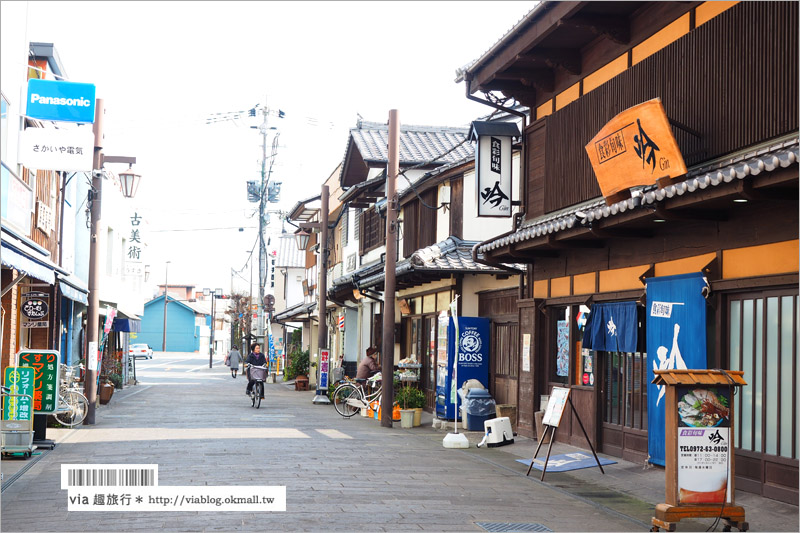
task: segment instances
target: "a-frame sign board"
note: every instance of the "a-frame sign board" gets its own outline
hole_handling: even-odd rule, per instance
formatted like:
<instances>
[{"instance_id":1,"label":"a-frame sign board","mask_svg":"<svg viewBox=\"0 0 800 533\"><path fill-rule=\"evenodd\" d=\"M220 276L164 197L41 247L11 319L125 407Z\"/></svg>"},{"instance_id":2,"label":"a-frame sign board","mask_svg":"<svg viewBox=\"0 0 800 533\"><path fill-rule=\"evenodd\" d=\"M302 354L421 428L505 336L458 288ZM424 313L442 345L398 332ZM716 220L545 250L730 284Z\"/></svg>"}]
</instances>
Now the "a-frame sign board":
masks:
<instances>
[{"instance_id":1,"label":"a-frame sign board","mask_svg":"<svg viewBox=\"0 0 800 533\"><path fill-rule=\"evenodd\" d=\"M585 437L600 470L604 475L604 471L575 408L570 397L570 389L562 387L553 387L545 414L543 418L543 425L545 429L542 436L539 437L539 443L534 454L526 474L527 477L530 473L535 460L549 430L550 432L550 441L540 480L544 479L551 451L555 438L556 428L558 427L567 403L569 404Z\"/></svg>"}]
</instances>

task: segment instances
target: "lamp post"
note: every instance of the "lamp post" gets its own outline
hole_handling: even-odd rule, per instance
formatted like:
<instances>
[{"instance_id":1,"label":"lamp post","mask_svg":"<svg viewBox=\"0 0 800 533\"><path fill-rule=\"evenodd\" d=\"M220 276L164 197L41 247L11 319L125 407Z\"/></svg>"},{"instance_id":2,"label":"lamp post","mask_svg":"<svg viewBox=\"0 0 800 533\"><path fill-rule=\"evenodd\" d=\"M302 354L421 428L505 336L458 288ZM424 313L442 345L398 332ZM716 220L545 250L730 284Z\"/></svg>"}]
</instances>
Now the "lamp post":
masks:
<instances>
[{"instance_id":1,"label":"lamp post","mask_svg":"<svg viewBox=\"0 0 800 533\"><path fill-rule=\"evenodd\" d=\"M166 261L165 266L165 274L164 297L163 324L162 348L162 352L166 352L167 326L167 315L168 293L168 266L170 263L170 261Z\"/></svg>"},{"instance_id":2,"label":"lamp post","mask_svg":"<svg viewBox=\"0 0 800 533\"><path fill-rule=\"evenodd\" d=\"M216 323L215 308L215 299L224 292L219 288L212 290L204 287L203 292L204 296L212 296L211 317L211 324L209 348L209 368L213 368L213 359L215 336L215 327Z\"/></svg>"},{"instance_id":3,"label":"lamp post","mask_svg":"<svg viewBox=\"0 0 800 533\"><path fill-rule=\"evenodd\" d=\"M95 118L93 126L94 146L91 189L89 194L90 212L89 282L88 286L89 290L87 314L86 359L86 372L84 386L84 393L88 400L88 408L84 425L95 425L95 408L97 397L97 385L99 345L100 259L99 255L100 241L104 236L102 225L102 196L103 182L105 178L104 163L129 163L129 171L122 173L121 180L123 184L122 193L128 198L132 198L137 189L140 176L131 170L130 166L136 163L136 157L118 156L104 156L103 151L103 139L104 99L96 99Z\"/></svg>"}]
</instances>

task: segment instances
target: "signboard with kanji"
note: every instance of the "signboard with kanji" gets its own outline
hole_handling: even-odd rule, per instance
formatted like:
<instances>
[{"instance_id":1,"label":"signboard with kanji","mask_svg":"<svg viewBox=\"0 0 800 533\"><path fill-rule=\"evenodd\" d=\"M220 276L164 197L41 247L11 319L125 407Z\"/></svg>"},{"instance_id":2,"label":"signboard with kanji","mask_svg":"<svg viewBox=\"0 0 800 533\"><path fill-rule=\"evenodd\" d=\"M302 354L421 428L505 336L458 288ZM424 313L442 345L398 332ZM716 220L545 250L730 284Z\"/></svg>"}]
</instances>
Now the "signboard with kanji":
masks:
<instances>
[{"instance_id":1,"label":"signboard with kanji","mask_svg":"<svg viewBox=\"0 0 800 533\"><path fill-rule=\"evenodd\" d=\"M32 400L34 393L34 368L30 367L6 367L4 374L3 384L10 389L11 396L4 397L2 409L2 420L31 420L33 415ZM26 395L29 397L23 396L13 396L14 395Z\"/></svg>"},{"instance_id":2,"label":"signboard with kanji","mask_svg":"<svg viewBox=\"0 0 800 533\"><path fill-rule=\"evenodd\" d=\"M58 351L46 350L31 350L18 351L18 361L20 366L33 367L34 371L33 409L35 414L54 414L58 404L58 393L60 362L60 355Z\"/></svg>"},{"instance_id":3,"label":"signboard with kanji","mask_svg":"<svg viewBox=\"0 0 800 533\"><path fill-rule=\"evenodd\" d=\"M20 309L21 321L21 327L26 328L47 328L49 324L49 294L37 291L23 293L21 296L21 305Z\"/></svg>"},{"instance_id":4,"label":"signboard with kanji","mask_svg":"<svg viewBox=\"0 0 800 533\"><path fill-rule=\"evenodd\" d=\"M320 365L320 389L326 390L328 387L328 381L329 359L329 350L321 350Z\"/></svg>"}]
</instances>

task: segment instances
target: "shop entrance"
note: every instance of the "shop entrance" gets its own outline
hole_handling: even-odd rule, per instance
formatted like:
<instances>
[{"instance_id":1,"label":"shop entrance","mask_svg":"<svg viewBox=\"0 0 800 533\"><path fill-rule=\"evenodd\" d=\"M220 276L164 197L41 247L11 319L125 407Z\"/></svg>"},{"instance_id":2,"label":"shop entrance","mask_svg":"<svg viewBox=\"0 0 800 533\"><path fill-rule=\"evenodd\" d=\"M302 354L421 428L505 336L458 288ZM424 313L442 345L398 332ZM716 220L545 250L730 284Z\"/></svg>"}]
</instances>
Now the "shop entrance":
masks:
<instances>
[{"instance_id":1,"label":"shop entrance","mask_svg":"<svg viewBox=\"0 0 800 533\"><path fill-rule=\"evenodd\" d=\"M637 463L643 463L648 455L647 426L647 358L645 353L599 352L603 364L601 388L601 398L603 414L602 435L602 452Z\"/></svg>"}]
</instances>

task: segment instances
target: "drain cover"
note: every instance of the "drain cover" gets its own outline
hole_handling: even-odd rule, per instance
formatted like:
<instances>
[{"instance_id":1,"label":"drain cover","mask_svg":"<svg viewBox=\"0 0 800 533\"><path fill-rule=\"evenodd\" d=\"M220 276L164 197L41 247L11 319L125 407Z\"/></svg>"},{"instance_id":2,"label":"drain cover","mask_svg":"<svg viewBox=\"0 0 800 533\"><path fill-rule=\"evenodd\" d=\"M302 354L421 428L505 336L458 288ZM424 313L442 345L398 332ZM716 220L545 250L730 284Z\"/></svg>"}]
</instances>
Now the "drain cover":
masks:
<instances>
[{"instance_id":1,"label":"drain cover","mask_svg":"<svg viewBox=\"0 0 800 533\"><path fill-rule=\"evenodd\" d=\"M493 532L515 533L520 532L550 532L551 530L543 525L538 523L513 523L491 522L476 522L475 524L486 531Z\"/></svg>"}]
</instances>

